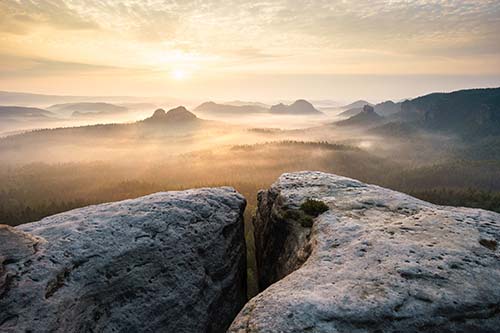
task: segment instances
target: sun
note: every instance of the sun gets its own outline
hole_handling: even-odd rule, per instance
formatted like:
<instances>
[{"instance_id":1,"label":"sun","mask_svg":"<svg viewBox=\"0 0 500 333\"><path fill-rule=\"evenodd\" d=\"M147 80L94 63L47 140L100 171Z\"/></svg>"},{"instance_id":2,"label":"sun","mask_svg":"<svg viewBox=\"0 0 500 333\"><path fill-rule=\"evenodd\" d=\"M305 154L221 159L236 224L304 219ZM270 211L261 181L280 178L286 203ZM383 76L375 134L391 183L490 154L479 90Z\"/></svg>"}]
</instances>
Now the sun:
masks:
<instances>
[{"instance_id":1,"label":"sun","mask_svg":"<svg viewBox=\"0 0 500 333\"><path fill-rule=\"evenodd\" d=\"M178 80L179 81L183 80L187 78L187 74L184 70L180 69L175 69L171 71L171 75L174 80Z\"/></svg>"}]
</instances>

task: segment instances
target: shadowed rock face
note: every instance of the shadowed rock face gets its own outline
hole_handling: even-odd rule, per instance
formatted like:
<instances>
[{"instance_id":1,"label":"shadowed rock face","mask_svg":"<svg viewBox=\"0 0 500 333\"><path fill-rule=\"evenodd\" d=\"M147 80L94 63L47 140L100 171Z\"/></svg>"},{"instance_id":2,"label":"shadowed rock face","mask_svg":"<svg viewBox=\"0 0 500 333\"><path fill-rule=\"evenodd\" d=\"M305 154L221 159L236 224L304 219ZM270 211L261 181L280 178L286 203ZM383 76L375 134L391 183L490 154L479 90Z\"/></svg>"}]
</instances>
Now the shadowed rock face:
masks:
<instances>
[{"instance_id":1,"label":"shadowed rock face","mask_svg":"<svg viewBox=\"0 0 500 333\"><path fill-rule=\"evenodd\" d=\"M487 88L485 89L474 89L462 90L449 93L435 93L419 97L402 103L399 118L404 121L412 122L425 129L456 134L461 136L468 141L473 138L500 135L500 88Z\"/></svg>"},{"instance_id":2,"label":"shadowed rock face","mask_svg":"<svg viewBox=\"0 0 500 333\"><path fill-rule=\"evenodd\" d=\"M245 199L230 187L159 193L136 199L87 207L52 216L39 221L14 228L0 226L0 332L23 332L27 330L44 332L224 332L246 301L246 279L245 249L242 216L245 205Z\"/></svg>"},{"instance_id":3,"label":"shadowed rock face","mask_svg":"<svg viewBox=\"0 0 500 333\"><path fill-rule=\"evenodd\" d=\"M477 209L444 207L431 204L404 194L339 176L317 172L301 172L282 175L270 189L259 194L258 212L254 221L259 281L262 287L269 286L245 306L231 326L230 332L495 332L500 328L500 248L500 214ZM330 209L316 218L311 227L300 224L297 218L300 205L308 198L324 201Z\"/></svg>"}]
</instances>

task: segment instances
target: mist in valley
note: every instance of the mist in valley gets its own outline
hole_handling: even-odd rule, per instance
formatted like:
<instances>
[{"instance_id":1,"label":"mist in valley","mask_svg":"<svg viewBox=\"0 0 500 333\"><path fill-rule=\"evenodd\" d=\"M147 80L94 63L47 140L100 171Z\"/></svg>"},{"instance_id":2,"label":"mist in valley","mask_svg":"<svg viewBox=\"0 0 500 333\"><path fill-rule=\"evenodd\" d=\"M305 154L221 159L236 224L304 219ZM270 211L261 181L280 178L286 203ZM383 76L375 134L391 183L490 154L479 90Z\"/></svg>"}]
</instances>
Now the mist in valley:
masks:
<instances>
[{"instance_id":1,"label":"mist in valley","mask_svg":"<svg viewBox=\"0 0 500 333\"><path fill-rule=\"evenodd\" d=\"M109 115L94 115L102 111L87 112L92 119L70 120L63 126L38 124L46 129L29 130L0 138L0 222L13 225L33 221L58 212L90 204L125 199L159 191L196 187L230 185L244 193L250 202L247 211L251 217L257 190L268 187L281 173L302 170L321 170L400 190L438 203L475 206L498 210L498 192L500 188L500 171L495 136L468 138L456 131L435 130L396 118L396 113L365 122L366 114L376 113L370 108L352 116L342 116L349 107L340 107L316 114L270 114L267 110L260 113L238 114L242 109L229 109L235 113L227 115L215 112L192 112L182 106L171 110L128 110ZM48 107L61 117L66 116L56 108Z\"/></svg>"}]
</instances>

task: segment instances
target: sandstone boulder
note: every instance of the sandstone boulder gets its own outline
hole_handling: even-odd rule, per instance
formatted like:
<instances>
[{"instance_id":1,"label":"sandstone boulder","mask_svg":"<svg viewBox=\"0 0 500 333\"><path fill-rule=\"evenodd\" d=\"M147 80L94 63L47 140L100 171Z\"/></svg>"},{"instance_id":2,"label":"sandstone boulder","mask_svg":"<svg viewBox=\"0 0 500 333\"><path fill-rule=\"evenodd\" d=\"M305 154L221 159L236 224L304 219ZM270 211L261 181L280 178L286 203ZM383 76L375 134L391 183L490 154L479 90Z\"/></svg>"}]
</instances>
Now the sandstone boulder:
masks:
<instances>
[{"instance_id":1,"label":"sandstone boulder","mask_svg":"<svg viewBox=\"0 0 500 333\"><path fill-rule=\"evenodd\" d=\"M60 214L14 228L0 226L0 332L224 332L246 301L245 273L245 249L242 216L246 200L230 187L159 193L136 199L87 207Z\"/></svg>"},{"instance_id":2,"label":"sandstone boulder","mask_svg":"<svg viewBox=\"0 0 500 333\"><path fill-rule=\"evenodd\" d=\"M232 324L229 332L498 332L500 327L500 214L479 209L457 208L434 205L394 191L339 176L317 172L301 172L282 175L270 189L259 194L258 212L254 221L259 281L262 288L268 287L248 303ZM329 210L314 219L312 225L301 223L305 218L299 206L308 199L321 200L329 206Z\"/></svg>"}]
</instances>

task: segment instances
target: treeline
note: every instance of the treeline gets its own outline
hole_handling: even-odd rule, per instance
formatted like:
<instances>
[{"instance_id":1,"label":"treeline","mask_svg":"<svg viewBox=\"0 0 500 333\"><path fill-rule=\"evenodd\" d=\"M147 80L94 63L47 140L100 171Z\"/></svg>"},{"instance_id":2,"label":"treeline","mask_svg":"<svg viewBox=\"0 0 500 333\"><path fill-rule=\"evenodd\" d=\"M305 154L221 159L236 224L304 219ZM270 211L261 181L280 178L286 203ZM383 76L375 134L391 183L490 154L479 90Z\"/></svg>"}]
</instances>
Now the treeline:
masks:
<instances>
[{"instance_id":1,"label":"treeline","mask_svg":"<svg viewBox=\"0 0 500 333\"><path fill-rule=\"evenodd\" d=\"M477 207L499 211L500 175L500 161L474 161L456 160L423 167L410 167L376 157L358 149L351 150L345 146L326 143L284 141L276 143L238 146L220 151L205 151L187 154L166 160L144 164L140 161L128 161L55 164L32 164L21 167L0 167L0 223L14 225L38 220L45 216L87 205L136 197L160 191L228 185L234 187L246 196L249 202L249 212L254 206L258 190L270 186L282 173L304 170L317 170L334 173L401 191L434 203L461 206Z\"/></svg>"},{"instance_id":2,"label":"treeline","mask_svg":"<svg viewBox=\"0 0 500 333\"><path fill-rule=\"evenodd\" d=\"M417 191L423 189L437 189L441 188L462 189L474 189L488 191L500 191L500 161L488 160L484 161L480 160L473 161L460 159L461 160L452 160L425 166L417 167L404 167L397 172L393 172L387 173L385 179L381 179L385 186L407 192L410 191Z\"/></svg>"},{"instance_id":3,"label":"treeline","mask_svg":"<svg viewBox=\"0 0 500 333\"><path fill-rule=\"evenodd\" d=\"M41 219L44 217L92 204L91 202L82 200L67 201L61 200L30 204L24 203L14 200L5 199L4 195L0 195L0 224L19 225L31 221L36 221Z\"/></svg>"},{"instance_id":4,"label":"treeline","mask_svg":"<svg viewBox=\"0 0 500 333\"><path fill-rule=\"evenodd\" d=\"M471 188L467 189L459 189L440 188L421 191L409 191L409 194L423 200L431 202L439 205L458 206L480 208L498 212L500 213L500 192L487 191L483 191Z\"/></svg>"},{"instance_id":5,"label":"treeline","mask_svg":"<svg viewBox=\"0 0 500 333\"><path fill-rule=\"evenodd\" d=\"M357 147L349 145L333 143L326 141L309 141L287 140L283 140L279 141L272 141L261 143L250 144L236 145L231 148L234 150L253 150L260 147L265 147L267 148L272 146L276 147L293 146L297 148L320 148L332 150L355 150L360 151L361 149Z\"/></svg>"}]
</instances>

